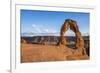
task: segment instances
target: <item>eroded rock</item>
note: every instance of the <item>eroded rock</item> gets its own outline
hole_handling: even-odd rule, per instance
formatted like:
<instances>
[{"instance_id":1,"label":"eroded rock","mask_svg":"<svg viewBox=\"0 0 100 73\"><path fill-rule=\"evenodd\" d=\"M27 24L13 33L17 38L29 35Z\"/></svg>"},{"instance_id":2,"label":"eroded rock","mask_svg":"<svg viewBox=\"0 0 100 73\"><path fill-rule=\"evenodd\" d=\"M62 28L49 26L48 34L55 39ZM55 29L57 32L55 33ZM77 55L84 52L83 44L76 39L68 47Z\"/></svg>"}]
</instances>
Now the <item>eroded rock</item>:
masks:
<instances>
[{"instance_id":1,"label":"eroded rock","mask_svg":"<svg viewBox=\"0 0 100 73\"><path fill-rule=\"evenodd\" d=\"M67 42L65 38L64 37L65 32L67 32L69 28L71 30L75 33L76 39L76 40L75 43L76 41L75 46L75 50L76 48L75 54L81 54L79 55L86 54L86 51L84 47L84 41L82 37L81 33L78 27L77 22L71 19L66 19L64 23L61 28L60 33L59 45L63 45L66 46L67 44Z\"/></svg>"}]
</instances>

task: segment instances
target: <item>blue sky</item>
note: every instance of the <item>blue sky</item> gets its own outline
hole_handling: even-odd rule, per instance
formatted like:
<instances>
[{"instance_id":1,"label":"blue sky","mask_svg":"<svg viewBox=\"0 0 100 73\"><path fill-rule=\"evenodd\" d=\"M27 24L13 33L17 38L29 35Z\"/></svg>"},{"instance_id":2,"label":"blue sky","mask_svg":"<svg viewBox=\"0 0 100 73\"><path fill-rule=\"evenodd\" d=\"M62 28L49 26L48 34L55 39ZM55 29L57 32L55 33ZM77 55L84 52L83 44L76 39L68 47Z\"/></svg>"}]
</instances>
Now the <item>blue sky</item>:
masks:
<instances>
[{"instance_id":1,"label":"blue sky","mask_svg":"<svg viewBox=\"0 0 100 73\"><path fill-rule=\"evenodd\" d=\"M60 12L56 11L58 12L54 11L47 11L31 10L21 10L21 33L59 33L60 31L60 29L66 18L67 19L72 19L76 21L77 21L77 26L78 24L80 31L83 33L81 34L88 33L89 33L89 13L75 12L62 12L58 11ZM65 32L70 35L70 33L74 33L69 30L68 32Z\"/></svg>"}]
</instances>

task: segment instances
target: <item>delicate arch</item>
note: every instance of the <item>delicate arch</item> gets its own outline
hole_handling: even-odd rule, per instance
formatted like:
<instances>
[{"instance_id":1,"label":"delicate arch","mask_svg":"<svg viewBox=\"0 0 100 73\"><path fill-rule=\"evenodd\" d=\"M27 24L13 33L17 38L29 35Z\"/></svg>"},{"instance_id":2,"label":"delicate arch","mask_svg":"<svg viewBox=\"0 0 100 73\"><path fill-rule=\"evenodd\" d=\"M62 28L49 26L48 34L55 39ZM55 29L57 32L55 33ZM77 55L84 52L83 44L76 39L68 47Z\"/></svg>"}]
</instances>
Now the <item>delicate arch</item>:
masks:
<instances>
[{"instance_id":1,"label":"delicate arch","mask_svg":"<svg viewBox=\"0 0 100 73\"><path fill-rule=\"evenodd\" d=\"M66 19L64 23L61 28L60 32L60 36L59 45L66 45L67 43L66 39L64 37L65 32L70 28L75 34L76 38L76 42L75 47L76 48L80 50L84 50L82 52L84 51L85 55L86 54L84 46L84 41L82 37L81 32L80 32L78 27L77 22L71 19Z\"/></svg>"}]
</instances>

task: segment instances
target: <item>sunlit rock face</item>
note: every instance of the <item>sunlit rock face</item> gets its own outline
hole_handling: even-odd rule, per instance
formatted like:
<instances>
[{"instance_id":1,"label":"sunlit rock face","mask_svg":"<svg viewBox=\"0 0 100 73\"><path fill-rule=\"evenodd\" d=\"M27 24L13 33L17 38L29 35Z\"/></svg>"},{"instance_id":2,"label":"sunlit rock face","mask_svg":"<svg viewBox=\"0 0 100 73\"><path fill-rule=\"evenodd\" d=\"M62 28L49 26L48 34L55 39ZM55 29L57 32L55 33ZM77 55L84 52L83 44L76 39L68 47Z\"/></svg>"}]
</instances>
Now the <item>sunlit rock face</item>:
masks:
<instances>
[{"instance_id":1,"label":"sunlit rock face","mask_svg":"<svg viewBox=\"0 0 100 73\"><path fill-rule=\"evenodd\" d=\"M64 35L66 31L67 33L68 29L69 29L73 31L75 33L76 39L75 38L76 43L75 44L76 54L86 54L86 52L84 46L84 41L82 37L81 33L78 27L77 22L71 19L66 19L64 23L61 28L60 33L59 45L67 45L68 43L65 38Z\"/></svg>"}]
</instances>

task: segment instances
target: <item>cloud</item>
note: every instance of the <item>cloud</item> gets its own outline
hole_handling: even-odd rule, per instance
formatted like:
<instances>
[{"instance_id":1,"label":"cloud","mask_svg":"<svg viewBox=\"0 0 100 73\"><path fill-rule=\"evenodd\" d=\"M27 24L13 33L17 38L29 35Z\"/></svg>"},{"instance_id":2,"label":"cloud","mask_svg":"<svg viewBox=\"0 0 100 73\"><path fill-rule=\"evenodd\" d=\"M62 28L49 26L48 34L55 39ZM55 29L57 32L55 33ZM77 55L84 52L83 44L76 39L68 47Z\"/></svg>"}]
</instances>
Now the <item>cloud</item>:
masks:
<instances>
[{"instance_id":1,"label":"cloud","mask_svg":"<svg viewBox=\"0 0 100 73\"><path fill-rule=\"evenodd\" d=\"M34 24L32 26L34 34L35 33L53 33L57 32L57 31L51 28L49 28L42 26Z\"/></svg>"},{"instance_id":2,"label":"cloud","mask_svg":"<svg viewBox=\"0 0 100 73\"><path fill-rule=\"evenodd\" d=\"M35 24L32 24L33 31L31 32L37 33L41 33L41 30L39 26Z\"/></svg>"},{"instance_id":3,"label":"cloud","mask_svg":"<svg viewBox=\"0 0 100 73\"><path fill-rule=\"evenodd\" d=\"M32 27L35 28L36 26L36 24L32 24Z\"/></svg>"},{"instance_id":4,"label":"cloud","mask_svg":"<svg viewBox=\"0 0 100 73\"><path fill-rule=\"evenodd\" d=\"M45 33L55 33L58 32L53 29L49 28L44 28L43 31Z\"/></svg>"},{"instance_id":5,"label":"cloud","mask_svg":"<svg viewBox=\"0 0 100 73\"><path fill-rule=\"evenodd\" d=\"M51 31L47 29L43 30L46 32L50 32Z\"/></svg>"}]
</instances>

